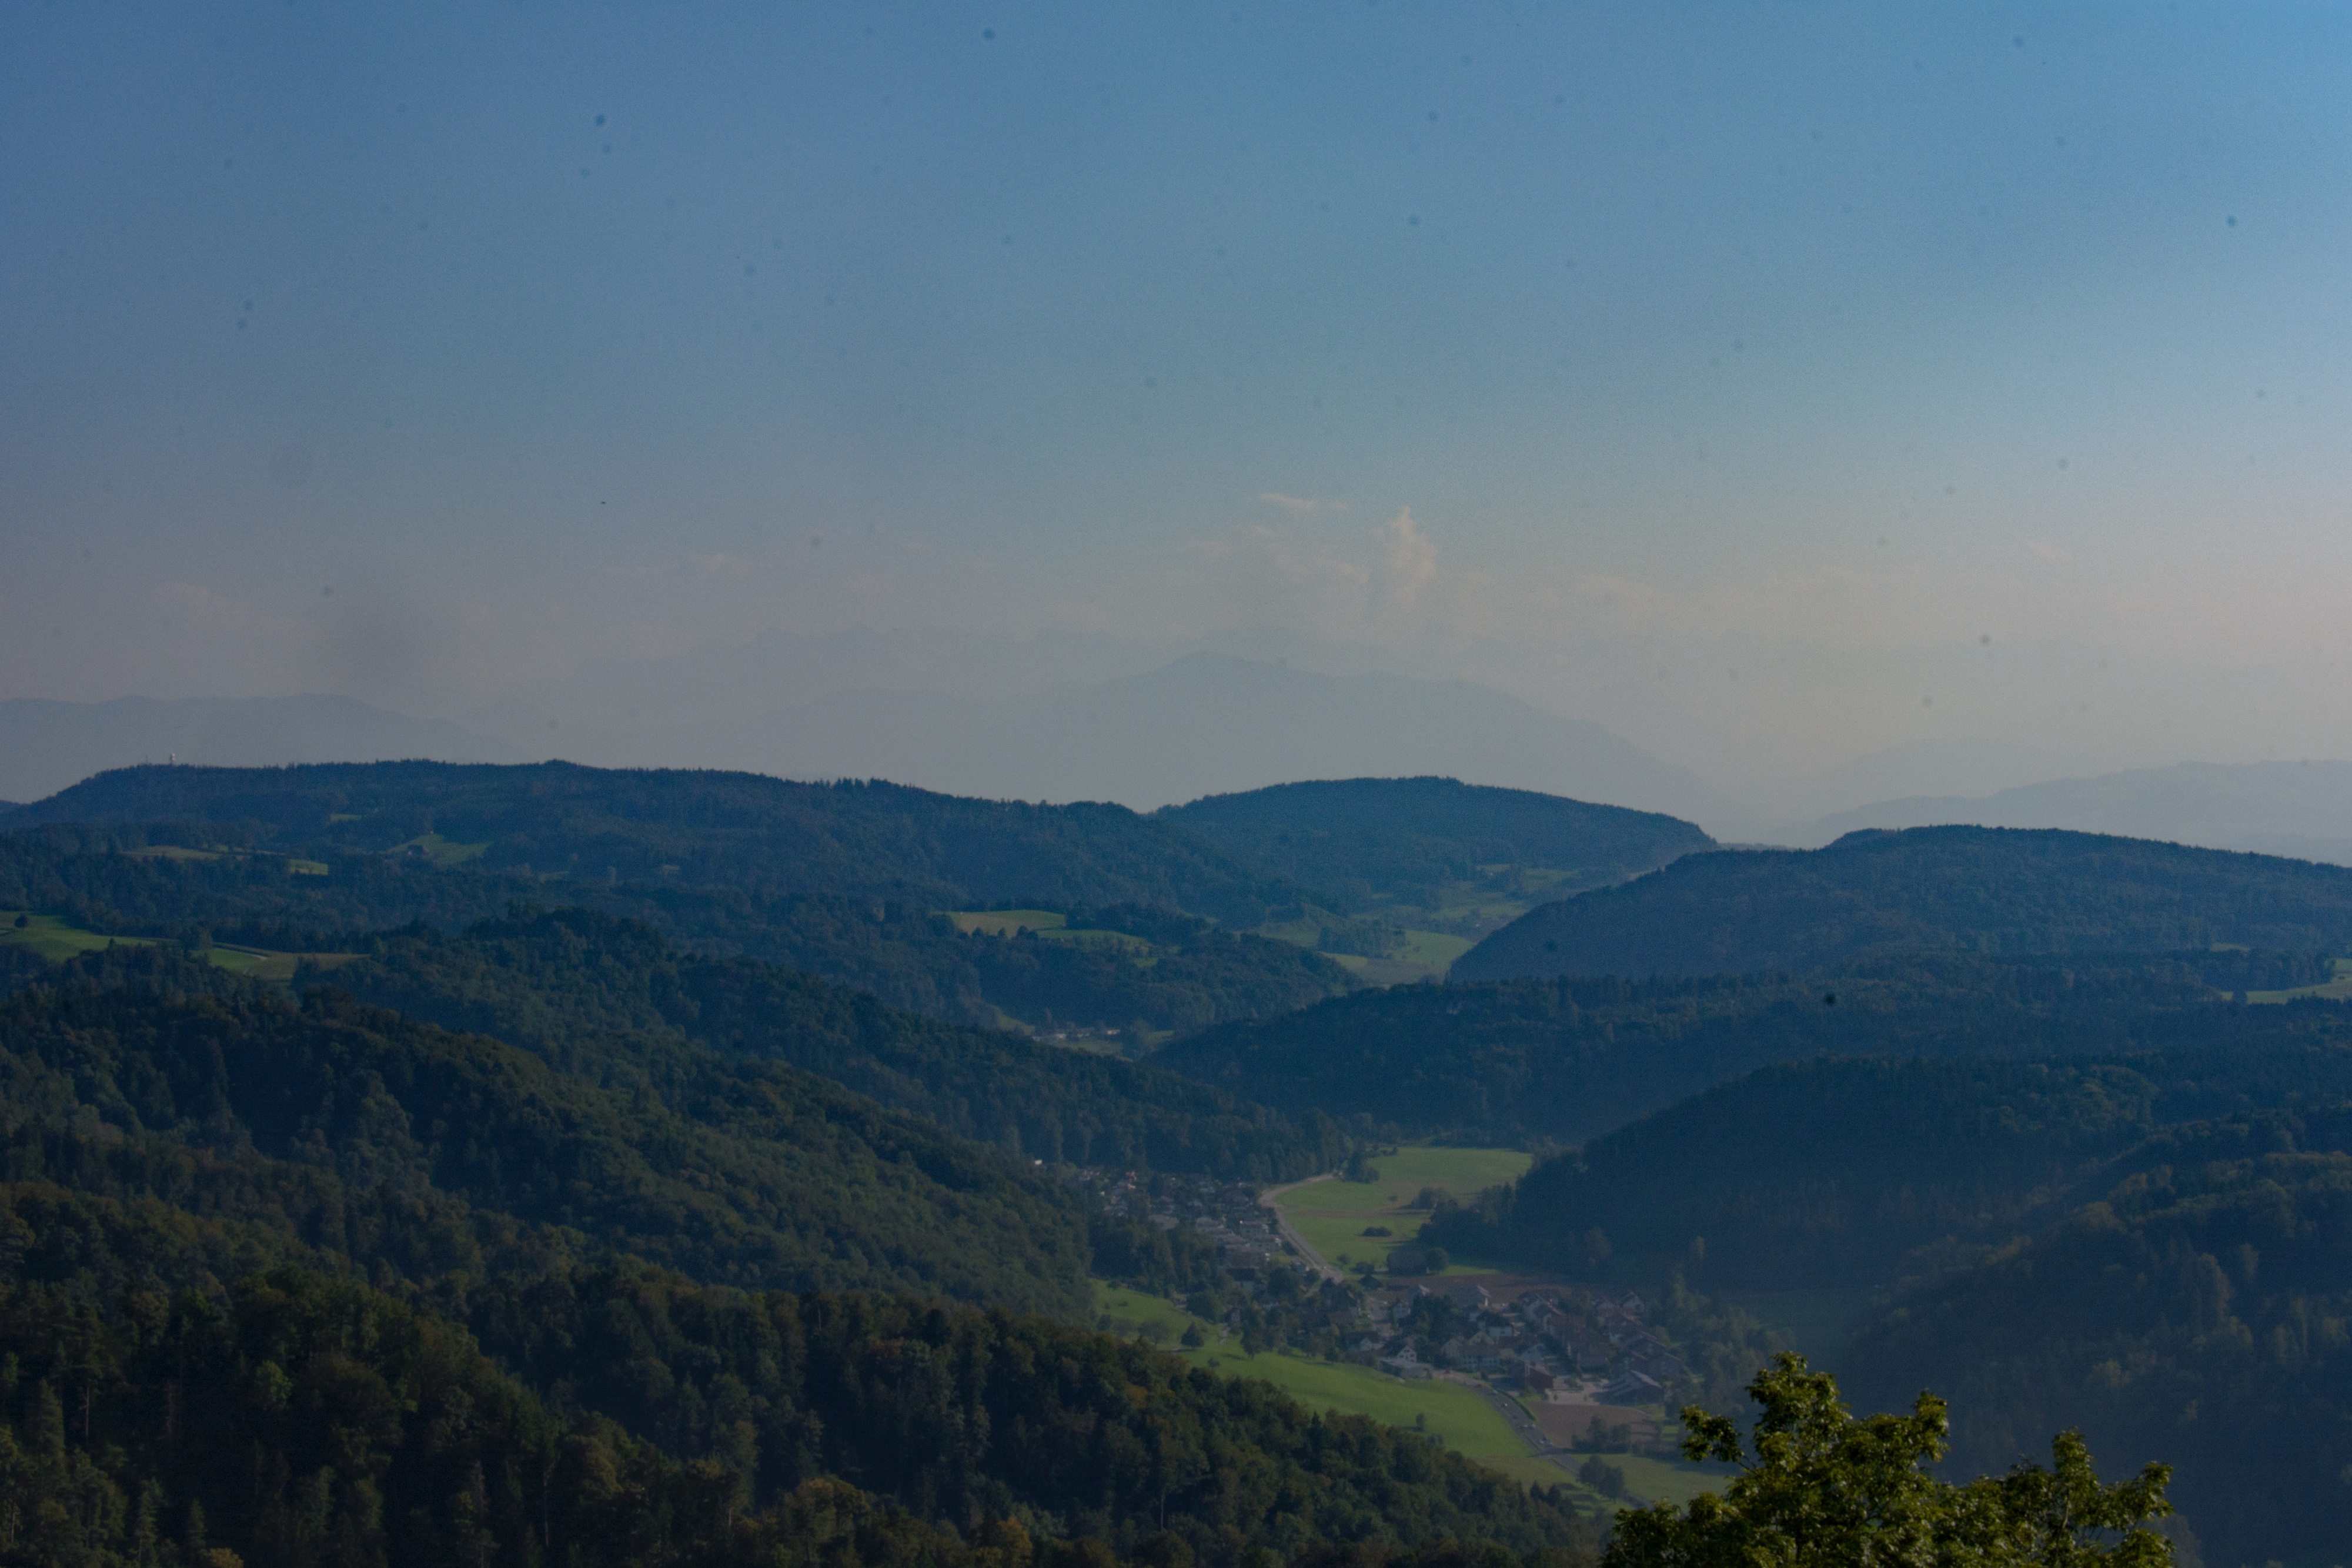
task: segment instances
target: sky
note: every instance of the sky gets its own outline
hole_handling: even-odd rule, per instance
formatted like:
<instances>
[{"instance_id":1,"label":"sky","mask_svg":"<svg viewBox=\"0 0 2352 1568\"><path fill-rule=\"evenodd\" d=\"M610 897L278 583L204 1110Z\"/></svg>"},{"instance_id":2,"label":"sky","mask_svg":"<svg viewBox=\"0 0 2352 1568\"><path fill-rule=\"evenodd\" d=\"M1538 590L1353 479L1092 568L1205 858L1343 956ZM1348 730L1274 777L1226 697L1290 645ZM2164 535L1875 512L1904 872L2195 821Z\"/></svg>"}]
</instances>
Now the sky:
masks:
<instances>
[{"instance_id":1,"label":"sky","mask_svg":"<svg viewBox=\"0 0 2352 1568\"><path fill-rule=\"evenodd\" d=\"M2352 8L2340 5L67 5L22 0L0 72L0 698L345 694L415 714L457 716L554 687L606 661L678 659L768 633L1084 634L1100 644L1281 650L1307 665L1471 677L1617 732L1721 782L1813 774L1907 747L1989 787L2042 771L2352 753Z\"/></svg>"}]
</instances>

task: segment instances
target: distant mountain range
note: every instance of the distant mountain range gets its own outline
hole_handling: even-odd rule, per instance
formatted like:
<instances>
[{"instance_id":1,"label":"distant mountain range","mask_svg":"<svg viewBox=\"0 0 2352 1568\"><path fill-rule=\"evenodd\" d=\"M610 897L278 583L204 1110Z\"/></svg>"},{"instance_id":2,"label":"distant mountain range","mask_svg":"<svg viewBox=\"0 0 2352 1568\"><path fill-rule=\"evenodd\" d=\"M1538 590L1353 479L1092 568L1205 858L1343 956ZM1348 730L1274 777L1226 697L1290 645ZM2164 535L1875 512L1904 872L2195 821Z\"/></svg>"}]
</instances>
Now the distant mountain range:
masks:
<instances>
[{"instance_id":1,"label":"distant mountain range","mask_svg":"<svg viewBox=\"0 0 2352 1568\"><path fill-rule=\"evenodd\" d=\"M313 762L430 758L447 761L518 761L512 746L452 723L409 717L342 695L310 695L281 697L161 699L127 697L94 704L28 698L0 700L0 800L36 801L105 769L171 760L207 766L243 767Z\"/></svg>"},{"instance_id":2,"label":"distant mountain range","mask_svg":"<svg viewBox=\"0 0 2352 1568\"><path fill-rule=\"evenodd\" d=\"M1143 809L1303 779L1442 775L1708 821L1731 814L1730 803L1692 772L1663 761L1592 722L1562 718L1486 686L1380 674L1333 676L1223 654L1196 653L1142 674L1007 697L973 698L929 692L844 691L756 717L705 720L644 736L626 754L597 757L609 765L667 758L797 777L875 777L983 798L1111 800Z\"/></svg>"},{"instance_id":3,"label":"distant mountain range","mask_svg":"<svg viewBox=\"0 0 2352 1568\"><path fill-rule=\"evenodd\" d=\"M485 710L474 721L501 727L497 737L448 722L413 719L337 696L74 704L26 700L0 704L0 798L36 801L101 769L168 759L222 766L420 758L457 761L572 760L603 767L740 769L793 779L877 779L984 799L1117 801L1140 810L1304 779L1440 775L1717 823L1737 813L1707 783L1589 721L1566 719L1480 685L1373 674L1337 677L1230 655L1197 652L1145 673L1008 695L888 687L834 691L761 712L720 711L700 699L629 704L593 718Z\"/></svg>"},{"instance_id":4,"label":"distant mountain range","mask_svg":"<svg viewBox=\"0 0 2352 1568\"><path fill-rule=\"evenodd\" d=\"M1773 835L1778 841L1814 848L1858 829L1964 824L1992 827L2053 828L2145 838L2352 865L2352 761L2305 760L2231 765L2199 763L2039 783L1974 798L1922 795L1887 800L1829 815Z\"/></svg>"}]
</instances>

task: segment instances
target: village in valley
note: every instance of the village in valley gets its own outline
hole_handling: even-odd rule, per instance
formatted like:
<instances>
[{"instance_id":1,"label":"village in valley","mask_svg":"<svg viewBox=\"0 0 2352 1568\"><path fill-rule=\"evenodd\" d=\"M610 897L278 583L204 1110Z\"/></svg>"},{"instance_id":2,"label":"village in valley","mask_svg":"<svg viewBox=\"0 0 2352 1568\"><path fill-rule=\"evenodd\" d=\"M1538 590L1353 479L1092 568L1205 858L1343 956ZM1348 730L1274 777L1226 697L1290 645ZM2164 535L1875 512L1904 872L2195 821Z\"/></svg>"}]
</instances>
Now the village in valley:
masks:
<instances>
[{"instance_id":1,"label":"village in valley","mask_svg":"<svg viewBox=\"0 0 2352 1568\"><path fill-rule=\"evenodd\" d=\"M1219 1286L1188 1292L1185 1346L1202 1351L1231 1343L1251 1354L1279 1347L1292 1354L1354 1365L1369 1379L1446 1383L1473 1390L1501 1414L1532 1456L1557 1461L1606 1453L1657 1453L1673 1385L1685 1375L1684 1361L1653 1322L1652 1305L1641 1293L1525 1276L1462 1271L1415 1273L1431 1260L1408 1244L1381 1260L1355 1258L1352 1270L1316 1249L1275 1201L1299 1187L1267 1189L1198 1177L1078 1168L1068 1175L1104 1208L1214 1250ZM1150 1324L1121 1324L1154 1338ZM1361 1227L1388 1238L1390 1226Z\"/></svg>"}]
</instances>

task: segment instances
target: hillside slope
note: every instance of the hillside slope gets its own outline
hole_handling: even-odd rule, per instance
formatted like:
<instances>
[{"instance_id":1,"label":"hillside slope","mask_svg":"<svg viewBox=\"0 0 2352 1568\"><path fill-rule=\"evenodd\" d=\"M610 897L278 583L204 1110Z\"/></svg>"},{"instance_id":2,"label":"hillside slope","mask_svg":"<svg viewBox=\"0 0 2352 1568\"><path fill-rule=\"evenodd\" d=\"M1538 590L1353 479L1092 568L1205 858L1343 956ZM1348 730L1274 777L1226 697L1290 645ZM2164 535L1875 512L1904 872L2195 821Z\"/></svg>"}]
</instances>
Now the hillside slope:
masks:
<instances>
[{"instance_id":1,"label":"hillside slope","mask_svg":"<svg viewBox=\"0 0 2352 1568\"><path fill-rule=\"evenodd\" d=\"M425 855L332 852L308 862L262 852L189 852L186 841L215 842L201 826L135 823L98 829L49 826L0 833L0 909L34 909L101 934L179 938L198 934L270 950L334 952L375 931L421 921L450 930L498 915L517 898L583 904L646 919L684 946L778 962L871 992L882 1000L955 1022L996 1028L1006 1015L1024 1020L1181 1031L1227 1019L1268 1016L1355 988L1357 981L1335 961L1289 943L1226 929L1164 907L1130 905L1068 912L1094 934L1057 941L1007 941L961 930L950 917L921 904L826 893L763 894L735 888L538 876L519 866L486 871L470 859L444 865Z\"/></svg>"},{"instance_id":2,"label":"hillside slope","mask_svg":"<svg viewBox=\"0 0 2352 1568\"><path fill-rule=\"evenodd\" d=\"M1906 955L1855 961L1802 980L1785 974L1553 979L1403 987L1339 998L1278 1018L1222 1025L1171 1043L1152 1060L1295 1114L1310 1106L1341 1118L1360 1115L1408 1135L1458 1135L1509 1142L1582 1140L1765 1065L1829 1055L2005 1056L2111 1054L2218 1041L2273 1040L2305 1026L2303 1011L2228 1005L2229 994L2314 984L2330 966L2309 956L2206 952L2163 956L1994 959L1956 955Z\"/></svg>"},{"instance_id":3,"label":"hillside slope","mask_svg":"<svg viewBox=\"0 0 2352 1568\"><path fill-rule=\"evenodd\" d=\"M562 1067L509 1043L443 1030L320 989L295 1003L163 950L121 948L75 960L56 976L0 1000L0 1089L11 1177L55 1179L115 1200L155 1199L294 1232L411 1280L458 1268L518 1268L628 1252L715 1282L773 1288L914 1290L1070 1314L1087 1303L1087 1218L1075 1198L1015 1160L782 1063L730 1062L706 1050L642 1035L576 1038Z\"/></svg>"},{"instance_id":4,"label":"hillside slope","mask_svg":"<svg viewBox=\"0 0 2352 1568\"><path fill-rule=\"evenodd\" d=\"M2172 1123L2352 1096L2352 1009L2307 1003L2273 1032L2168 1051L2048 1060L1826 1058L1769 1066L1620 1127L1535 1166L1512 1188L1433 1223L1430 1237L1450 1248L1533 1266L1654 1281L1678 1269L1695 1287L1711 1291L1879 1288L2036 1228L2113 1184L2114 1162Z\"/></svg>"},{"instance_id":5,"label":"hillside slope","mask_svg":"<svg viewBox=\"0 0 2352 1568\"><path fill-rule=\"evenodd\" d=\"M578 1042L611 1034L687 1041L734 1061L790 1063L971 1139L1049 1162L1193 1172L1259 1181L1301 1178L1345 1157L1346 1139L1311 1110L1293 1121L1158 1066L1066 1050L1003 1032L966 1030L913 1016L820 978L745 959L709 959L673 951L651 927L577 908L483 922L454 938L423 927L376 938L366 959L333 971L333 985L408 1016L526 1045L559 1064L594 1071Z\"/></svg>"},{"instance_id":6,"label":"hillside slope","mask_svg":"<svg viewBox=\"0 0 2352 1568\"><path fill-rule=\"evenodd\" d=\"M2334 1563L2352 1535L2352 1257L2341 1241L2352 1219L2352 1102L2168 1127L2114 1165L2107 1183L2055 1223L1987 1251L1974 1266L1904 1292L1861 1324L1845 1355L1850 1391L1864 1406L1906 1401L1927 1382L1952 1399L1953 1467L2000 1463L2054 1425L2079 1427L2097 1450L2126 1462L2160 1451L2176 1468L2175 1498L2211 1562Z\"/></svg>"},{"instance_id":7,"label":"hillside slope","mask_svg":"<svg viewBox=\"0 0 2352 1568\"><path fill-rule=\"evenodd\" d=\"M1724 852L1691 856L1631 883L1541 906L1496 933L1454 963L1455 980L1505 979L1521 976L1702 974L1813 968L1874 951L1909 949L2000 954L2166 952L2227 944L2268 949L2341 952L2352 944L2352 868L2061 831L1947 827L1853 833L1822 850Z\"/></svg>"}]
</instances>

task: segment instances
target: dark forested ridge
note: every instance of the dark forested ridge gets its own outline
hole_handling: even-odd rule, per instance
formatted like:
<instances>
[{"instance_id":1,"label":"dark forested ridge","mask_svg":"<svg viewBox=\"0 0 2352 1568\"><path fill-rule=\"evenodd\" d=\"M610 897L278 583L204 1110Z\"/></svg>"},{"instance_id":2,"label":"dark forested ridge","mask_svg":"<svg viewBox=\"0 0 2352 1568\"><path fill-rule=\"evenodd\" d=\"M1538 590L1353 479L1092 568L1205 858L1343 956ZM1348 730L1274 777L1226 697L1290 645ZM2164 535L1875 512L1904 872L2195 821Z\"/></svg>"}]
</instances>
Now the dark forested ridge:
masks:
<instances>
[{"instance_id":1,"label":"dark forested ridge","mask_svg":"<svg viewBox=\"0 0 2352 1568\"><path fill-rule=\"evenodd\" d=\"M1994 954L2168 952L2227 944L2267 949L2341 952L2352 944L2352 868L2065 831L1946 827L1853 833L1819 851L1730 852L1688 856L1644 878L1540 906L1488 937L1454 964L1452 977L1468 982L1528 976L1706 974L1816 968L1874 951L1923 950Z\"/></svg>"},{"instance_id":2,"label":"dark forested ridge","mask_svg":"<svg viewBox=\"0 0 2352 1568\"><path fill-rule=\"evenodd\" d=\"M2113 1183L2114 1164L2168 1125L2204 1114L2324 1102L2352 1093L2352 1009L2314 1003L2265 1042L2116 1058L2053 1061L1829 1058L1768 1067L1593 1139L1576 1151L1541 1162L1515 1186L1432 1222L1431 1239L1454 1251L1576 1272L1656 1280L1675 1270L1707 1291L1874 1286L1948 1265L1956 1250L1996 1245L2036 1227Z\"/></svg>"},{"instance_id":3,"label":"dark forested ridge","mask_svg":"<svg viewBox=\"0 0 2352 1568\"><path fill-rule=\"evenodd\" d=\"M1003 1156L782 1063L732 1063L684 1041L581 1042L595 1077L562 1071L520 1047L428 1025L320 989L293 1003L164 952L120 949L0 1001L6 1175L278 1228L402 1276L623 1250L712 1280L756 1287L915 1289L1066 1313L1084 1309L1088 1253L1086 1216L1070 1197Z\"/></svg>"},{"instance_id":4,"label":"dark forested ridge","mask_svg":"<svg viewBox=\"0 0 2352 1568\"><path fill-rule=\"evenodd\" d=\"M518 896L581 904L649 919L687 946L775 961L871 992L885 1001L961 1023L998 1025L1000 1018L1170 1031L1287 1010L1355 988L1346 969L1321 955L1159 906L1071 907L1080 923L1134 936L1130 942L1008 941L961 931L941 913L920 904L825 893L765 894L731 887L688 887L668 877L647 883L540 877L517 865L490 871L472 861L441 867L426 857L322 851L314 862L266 852L186 852L213 841L196 824L129 824L108 828L53 826L0 834L0 907L41 909L100 933L181 938L200 936L275 950L318 952L349 948L369 932L421 921L449 930L497 914Z\"/></svg>"},{"instance_id":5,"label":"dark forested ridge","mask_svg":"<svg viewBox=\"0 0 2352 1568\"><path fill-rule=\"evenodd\" d=\"M1559 873L1567 888L1605 885L1715 845L1696 825L1662 814L1594 804L1525 790L1468 785L1453 779L1430 777L1304 782L1205 798L1154 813L1243 862L1338 897L1352 909L1377 896L1419 905L1433 904L1450 884L1477 881L1497 869Z\"/></svg>"},{"instance_id":6,"label":"dark forested ridge","mask_svg":"<svg viewBox=\"0 0 2352 1568\"><path fill-rule=\"evenodd\" d=\"M736 887L765 894L820 892L919 902L938 909L1005 900L1071 904L1160 904L1246 928L1297 904L1299 890L1242 866L1175 828L1112 804L1042 805L964 799L882 782L798 783L754 774L684 770L606 770L560 763L512 767L411 762L235 768L150 766L107 772L0 819L6 830L54 823L189 823L257 848L311 855L480 845L473 859L484 869L528 868L533 874Z\"/></svg>"},{"instance_id":7,"label":"dark forested ridge","mask_svg":"<svg viewBox=\"0 0 2352 1568\"><path fill-rule=\"evenodd\" d=\"M993 1024L999 1011L1035 1027L1054 1022L1181 1032L1231 1019L1276 1015L1358 988L1347 970L1329 958L1290 943L1224 929L1165 906L1045 906L1075 926L1132 936L1130 943L1009 937L960 930L946 915L920 906L819 894L765 899L730 889L684 889L642 884L582 891L583 902L656 924L681 945L761 958L855 987L893 1005L965 1023Z\"/></svg>"},{"instance_id":8,"label":"dark forested ridge","mask_svg":"<svg viewBox=\"0 0 2352 1568\"><path fill-rule=\"evenodd\" d=\"M478 925L455 938L422 926L375 939L367 960L335 971L334 981L355 994L415 1017L530 1045L572 1071L597 1071L581 1058L583 1041L625 1034L638 1051L646 1034L673 1037L734 1061L789 1062L967 1136L1052 1162L1192 1171L1251 1180L1294 1179L1344 1159L1348 1141L1318 1112L1288 1119L1155 1065L1068 1051L1003 1032L962 1030L888 1008L869 997L809 976L743 959L711 959L677 953L650 926L579 909L525 913Z\"/></svg>"},{"instance_id":9,"label":"dark forested ridge","mask_svg":"<svg viewBox=\"0 0 2352 1568\"><path fill-rule=\"evenodd\" d=\"M2309 1028L2305 1012L2230 1005L2234 992L2308 984L2328 976L2329 961L2308 954L2204 953L2003 959L1938 954L1885 955L1803 979L1783 974L1643 979L1572 978L1398 988L1339 998L1280 1018L1220 1026L1171 1043L1154 1060L1289 1113L1312 1105L1339 1118L1364 1116L1408 1135L1456 1134L1513 1142L1583 1140L1766 1064L1821 1056L2115 1054L2221 1040L2263 1041Z\"/></svg>"}]
</instances>

